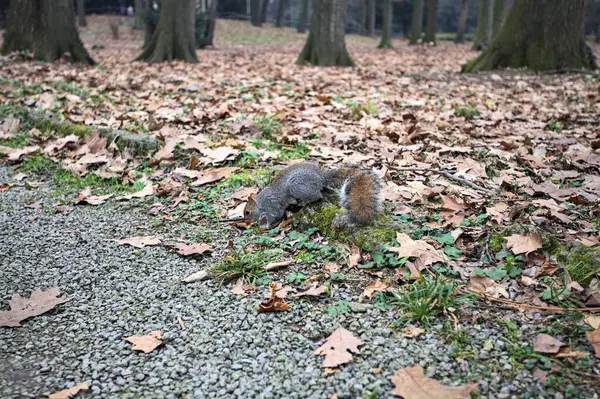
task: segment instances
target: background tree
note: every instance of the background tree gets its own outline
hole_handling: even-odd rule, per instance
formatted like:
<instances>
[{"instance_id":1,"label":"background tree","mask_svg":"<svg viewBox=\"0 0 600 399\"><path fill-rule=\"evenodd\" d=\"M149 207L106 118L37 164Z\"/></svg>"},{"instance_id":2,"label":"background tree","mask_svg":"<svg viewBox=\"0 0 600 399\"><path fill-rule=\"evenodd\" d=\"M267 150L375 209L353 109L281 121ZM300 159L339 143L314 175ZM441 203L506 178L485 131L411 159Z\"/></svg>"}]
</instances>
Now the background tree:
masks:
<instances>
[{"instance_id":1,"label":"background tree","mask_svg":"<svg viewBox=\"0 0 600 399\"><path fill-rule=\"evenodd\" d=\"M314 65L323 66L351 66L355 65L346 48L345 41L345 24L348 4L348 0L314 0L314 4L310 32L304 47L297 60L297 64L302 64L308 62Z\"/></svg>"},{"instance_id":2,"label":"background tree","mask_svg":"<svg viewBox=\"0 0 600 399\"><path fill-rule=\"evenodd\" d=\"M268 8L269 8L270 0L262 0L261 3L261 21L262 23L266 23L267 22Z\"/></svg>"},{"instance_id":3,"label":"background tree","mask_svg":"<svg viewBox=\"0 0 600 399\"><path fill-rule=\"evenodd\" d=\"M282 27L282 23L285 10L287 4L286 0L278 0L278 4L276 17L276 21L275 26L278 27Z\"/></svg>"},{"instance_id":4,"label":"background tree","mask_svg":"<svg viewBox=\"0 0 600 399\"><path fill-rule=\"evenodd\" d=\"M437 22L438 0L428 0L427 3L428 8L426 30L424 42L436 44Z\"/></svg>"},{"instance_id":5,"label":"background tree","mask_svg":"<svg viewBox=\"0 0 600 399\"><path fill-rule=\"evenodd\" d=\"M197 62L196 53L195 29L196 13L195 0L163 0L161 3L159 21L151 40L144 49L142 53L135 60L144 61L152 63L170 61L177 59L192 63Z\"/></svg>"},{"instance_id":6,"label":"background tree","mask_svg":"<svg viewBox=\"0 0 600 399\"><path fill-rule=\"evenodd\" d=\"M85 0L77 0L77 6L78 22L79 26L87 26L87 22L85 12Z\"/></svg>"},{"instance_id":7,"label":"background tree","mask_svg":"<svg viewBox=\"0 0 600 399\"><path fill-rule=\"evenodd\" d=\"M261 15L262 8L262 4L261 0L250 0L250 13L251 17L250 20L252 25L254 26L258 26L258 27L262 26L262 13Z\"/></svg>"},{"instance_id":8,"label":"background tree","mask_svg":"<svg viewBox=\"0 0 600 399\"><path fill-rule=\"evenodd\" d=\"M393 5L392 0L384 0L383 17L383 22L381 38L378 48L392 48L392 25Z\"/></svg>"},{"instance_id":9,"label":"background tree","mask_svg":"<svg viewBox=\"0 0 600 399\"><path fill-rule=\"evenodd\" d=\"M479 0L479 6L477 22L477 27L475 35L473 41L472 49L478 51L485 49L488 45L487 41L488 21L487 15L488 17L489 0Z\"/></svg>"},{"instance_id":10,"label":"background tree","mask_svg":"<svg viewBox=\"0 0 600 399\"><path fill-rule=\"evenodd\" d=\"M526 67L537 71L574 68L595 69L597 66L592 52L585 42L584 36L585 0L571 0L567 2L563 0L518 0L512 7L504 24L486 51L463 67L464 72L505 68L519 68Z\"/></svg>"},{"instance_id":11,"label":"background tree","mask_svg":"<svg viewBox=\"0 0 600 399\"><path fill-rule=\"evenodd\" d=\"M413 45L418 43L421 38L422 32L423 11L424 5L424 0L414 0L413 7L413 15L411 33L409 44Z\"/></svg>"},{"instance_id":12,"label":"background tree","mask_svg":"<svg viewBox=\"0 0 600 399\"><path fill-rule=\"evenodd\" d=\"M375 0L366 0L367 2L367 34L370 36L374 36L375 32L376 13Z\"/></svg>"},{"instance_id":13,"label":"background tree","mask_svg":"<svg viewBox=\"0 0 600 399\"><path fill-rule=\"evenodd\" d=\"M93 65L95 64L80 40L75 24L74 4L72 0L55 0L51 1L29 0L12 0L2 47L0 53L6 54L16 51L30 51L34 57L48 62L52 62L62 57L65 53L69 53L72 60L76 62L83 62Z\"/></svg>"},{"instance_id":14,"label":"background tree","mask_svg":"<svg viewBox=\"0 0 600 399\"><path fill-rule=\"evenodd\" d=\"M308 19L309 4L309 0L300 0L302 1L300 11L298 25L297 32L300 33L305 33L306 31L306 27Z\"/></svg>"},{"instance_id":15,"label":"background tree","mask_svg":"<svg viewBox=\"0 0 600 399\"><path fill-rule=\"evenodd\" d=\"M211 0L210 4L209 13L209 20L208 35L206 41L208 46L214 46L214 34L216 23L218 0Z\"/></svg>"},{"instance_id":16,"label":"background tree","mask_svg":"<svg viewBox=\"0 0 600 399\"><path fill-rule=\"evenodd\" d=\"M455 42L458 43L464 43L464 36L466 31L466 27L468 14L469 4L469 0L462 0L460 14L458 24L456 37Z\"/></svg>"},{"instance_id":17,"label":"background tree","mask_svg":"<svg viewBox=\"0 0 600 399\"><path fill-rule=\"evenodd\" d=\"M142 29L144 24L143 17L145 11L144 6L144 0L134 0L134 12L135 16L134 23L134 28L137 29Z\"/></svg>"}]
</instances>

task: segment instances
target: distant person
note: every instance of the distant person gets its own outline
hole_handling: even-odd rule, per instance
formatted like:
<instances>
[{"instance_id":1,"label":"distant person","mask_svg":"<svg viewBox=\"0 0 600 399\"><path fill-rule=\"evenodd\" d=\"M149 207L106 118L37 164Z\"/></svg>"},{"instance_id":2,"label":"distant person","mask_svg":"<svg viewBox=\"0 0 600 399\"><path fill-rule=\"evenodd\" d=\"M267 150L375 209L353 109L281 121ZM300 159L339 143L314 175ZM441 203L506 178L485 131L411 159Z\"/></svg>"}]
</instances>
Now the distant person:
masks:
<instances>
[{"instance_id":1,"label":"distant person","mask_svg":"<svg viewBox=\"0 0 600 399\"><path fill-rule=\"evenodd\" d=\"M134 10L133 6L130 5L127 9L127 15L128 21L131 25L133 23L134 19Z\"/></svg>"}]
</instances>

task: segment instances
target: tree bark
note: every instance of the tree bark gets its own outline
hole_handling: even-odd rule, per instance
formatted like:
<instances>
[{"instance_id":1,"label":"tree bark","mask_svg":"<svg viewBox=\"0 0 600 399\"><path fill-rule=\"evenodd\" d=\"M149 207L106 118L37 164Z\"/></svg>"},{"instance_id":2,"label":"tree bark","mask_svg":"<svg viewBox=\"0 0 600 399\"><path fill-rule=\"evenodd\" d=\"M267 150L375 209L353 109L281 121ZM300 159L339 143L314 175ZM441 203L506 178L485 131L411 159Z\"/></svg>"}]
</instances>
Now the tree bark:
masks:
<instances>
[{"instance_id":1,"label":"tree bark","mask_svg":"<svg viewBox=\"0 0 600 399\"><path fill-rule=\"evenodd\" d=\"M305 33L308 19L309 4L309 0L302 0L302 2L299 16L299 20L297 30L298 33Z\"/></svg>"},{"instance_id":2,"label":"tree bark","mask_svg":"<svg viewBox=\"0 0 600 399\"><path fill-rule=\"evenodd\" d=\"M410 45L418 44L422 34L423 12L424 4L424 0L415 0L413 4L413 14L411 31L411 35L409 43Z\"/></svg>"},{"instance_id":3,"label":"tree bark","mask_svg":"<svg viewBox=\"0 0 600 399\"><path fill-rule=\"evenodd\" d=\"M495 4L495 0L487 0L488 2L487 9L487 13L486 17L487 19L486 26L487 24L486 35L486 44L492 43L491 42L493 37L494 27L494 18Z\"/></svg>"},{"instance_id":4,"label":"tree bark","mask_svg":"<svg viewBox=\"0 0 600 399\"><path fill-rule=\"evenodd\" d=\"M464 43L464 37L466 30L466 26L468 14L469 4L469 0L462 0L461 8L459 18L457 29L457 33L455 41L457 43Z\"/></svg>"},{"instance_id":5,"label":"tree bark","mask_svg":"<svg viewBox=\"0 0 600 399\"><path fill-rule=\"evenodd\" d=\"M77 62L84 62L95 66L95 61L91 58L80 40L75 24L75 12L72 0L55 0L51 2L44 0L12 0L2 47L0 53L7 54L16 51L30 51L36 59L52 62L62 57L65 53L69 53L72 61Z\"/></svg>"},{"instance_id":6,"label":"tree bark","mask_svg":"<svg viewBox=\"0 0 600 399\"><path fill-rule=\"evenodd\" d=\"M303 64L307 62L319 66L354 66L354 63L346 48L345 41L345 26L348 4L348 0L315 0L312 17L312 24L310 32L304 47L297 60L297 64Z\"/></svg>"},{"instance_id":7,"label":"tree bark","mask_svg":"<svg viewBox=\"0 0 600 399\"><path fill-rule=\"evenodd\" d=\"M585 0L571 0L567 2L563 0L518 0L511 9L505 22L487 50L478 57L463 66L463 72L469 72L507 68L519 68L526 67L537 71L566 69L570 68L583 69L596 69L597 66L593 54L584 39Z\"/></svg>"},{"instance_id":8,"label":"tree bark","mask_svg":"<svg viewBox=\"0 0 600 399\"><path fill-rule=\"evenodd\" d=\"M79 26L87 26L87 22L85 12L85 0L77 0L77 6L78 22Z\"/></svg>"},{"instance_id":9,"label":"tree bark","mask_svg":"<svg viewBox=\"0 0 600 399\"><path fill-rule=\"evenodd\" d=\"M506 19L509 9L507 6L508 1L502 0L493 0L493 11L492 34L492 40L496 35L500 29Z\"/></svg>"},{"instance_id":10,"label":"tree bark","mask_svg":"<svg viewBox=\"0 0 600 399\"><path fill-rule=\"evenodd\" d=\"M438 0L428 0L428 11L426 31L424 42L436 44L437 23L438 5Z\"/></svg>"},{"instance_id":11,"label":"tree bark","mask_svg":"<svg viewBox=\"0 0 600 399\"><path fill-rule=\"evenodd\" d=\"M135 59L138 61L145 61L151 63L156 63L178 59L191 63L196 63L195 20L196 16L194 0L163 0L161 4L159 21L151 40L140 55Z\"/></svg>"},{"instance_id":12,"label":"tree bark","mask_svg":"<svg viewBox=\"0 0 600 399\"><path fill-rule=\"evenodd\" d=\"M211 0L209 11L209 24L207 40L207 45L212 46L214 46L214 33L216 25L216 16L217 12L218 0Z\"/></svg>"},{"instance_id":13,"label":"tree bark","mask_svg":"<svg viewBox=\"0 0 600 399\"><path fill-rule=\"evenodd\" d=\"M261 0L250 0L250 4L251 24L254 26L261 27L262 25L262 18L261 14L262 6L261 8L262 3Z\"/></svg>"},{"instance_id":14,"label":"tree bark","mask_svg":"<svg viewBox=\"0 0 600 399\"><path fill-rule=\"evenodd\" d=\"M134 0L134 12L135 16L134 23L134 29L141 29L144 27L143 18L144 8L143 4L143 0Z\"/></svg>"},{"instance_id":15,"label":"tree bark","mask_svg":"<svg viewBox=\"0 0 600 399\"><path fill-rule=\"evenodd\" d=\"M276 19L275 27L282 27L283 18L286 6L286 0L278 0L278 5Z\"/></svg>"},{"instance_id":16,"label":"tree bark","mask_svg":"<svg viewBox=\"0 0 600 399\"><path fill-rule=\"evenodd\" d=\"M374 36L375 32L376 11L375 4L375 0L367 0L368 4L367 3L368 7L367 34L370 36Z\"/></svg>"},{"instance_id":17,"label":"tree bark","mask_svg":"<svg viewBox=\"0 0 600 399\"><path fill-rule=\"evenodd\" d=\"M489 6L488 0L479 0L479 6L477 23L477 27L475 35L473 39L473 44L472 49L476 51L482 50L486 48L488 43L486 41L487 26L488 4Z\"/></svg>"},{"instance_id":18,"label":"tree bark","mask_svg":"<svg viewBox=\"0 0 600 399\"><path fill-rule=\"evenodd\" d=\"M262 0L261 5L261 19L262 23L266 23L267 21L268 9L270 1L271 0Z\"/></svg>"},{"instance_id":19,"label":"tree bark","mask_svg":"<svg viewBox=\"0 0 600 399\"><path fill-rule=\"evenodd\" d=\"M384 0L383 18L383 22L381 38L378 48L392 48L392 25L393 5L392 0Z\"/></svg>"}]
</instances>

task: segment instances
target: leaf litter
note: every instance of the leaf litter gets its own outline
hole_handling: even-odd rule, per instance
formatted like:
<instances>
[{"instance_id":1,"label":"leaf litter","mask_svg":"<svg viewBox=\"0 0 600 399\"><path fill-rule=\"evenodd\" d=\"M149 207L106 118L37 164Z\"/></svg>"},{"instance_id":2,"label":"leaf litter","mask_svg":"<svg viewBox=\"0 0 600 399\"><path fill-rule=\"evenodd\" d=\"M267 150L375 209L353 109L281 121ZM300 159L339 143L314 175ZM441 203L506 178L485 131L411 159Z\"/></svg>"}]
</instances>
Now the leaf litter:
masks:
<instances>
[{"instance_id":1,"label":"leaf litter","mask_svg":"<svg viewBox=\"0 0 600 399\"><path fill-rule=\"evenodd\" d=\"M60 298L60 291L58 287L53 287L46 290L34 290L31 294L30 298L24 298L15 293L9 301L10 310L6 310L0 311L0 327L20 327L22 321L28 318L40 315L51 310L60 304L68 302L71 298Z\"/></svg>"}]
</instances>

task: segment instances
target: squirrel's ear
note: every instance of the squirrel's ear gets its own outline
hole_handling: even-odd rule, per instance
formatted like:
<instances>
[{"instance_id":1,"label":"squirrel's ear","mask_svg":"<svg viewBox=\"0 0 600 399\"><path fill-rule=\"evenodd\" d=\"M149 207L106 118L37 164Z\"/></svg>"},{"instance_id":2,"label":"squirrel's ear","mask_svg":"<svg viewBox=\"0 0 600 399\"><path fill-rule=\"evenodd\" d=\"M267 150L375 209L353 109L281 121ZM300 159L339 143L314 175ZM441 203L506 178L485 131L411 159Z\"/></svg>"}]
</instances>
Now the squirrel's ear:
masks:
<instances>
[{"instance_id":1,"label":"squirrel's ear","mask_svg":"<svg viewBox=\"0 0 600 399\"><path fill-rule=\"evenodd\" d=\"M248 202L247 200L248 205L256 205L256 202L254 194L253 194L248 197Z\"/></svg>"}]
</instances>

